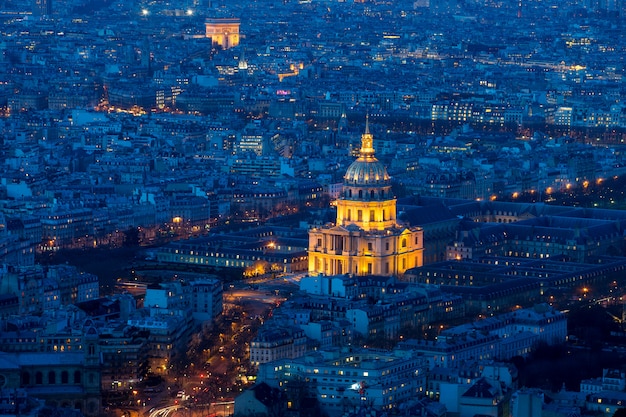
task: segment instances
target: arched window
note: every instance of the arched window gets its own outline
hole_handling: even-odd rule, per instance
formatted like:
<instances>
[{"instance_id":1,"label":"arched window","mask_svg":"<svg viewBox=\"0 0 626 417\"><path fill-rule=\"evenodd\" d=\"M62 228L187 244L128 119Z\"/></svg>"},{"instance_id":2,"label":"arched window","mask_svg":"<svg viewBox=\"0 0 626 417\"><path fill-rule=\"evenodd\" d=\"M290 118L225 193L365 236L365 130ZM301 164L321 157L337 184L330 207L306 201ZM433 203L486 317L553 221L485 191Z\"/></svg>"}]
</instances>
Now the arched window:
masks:
<instances>
[{"instance_id":1,"label":"arched window","mask_svg":"<svg viewBox=\"0 0 626 417\"><path fill-rule=\"evenodd\" d=\"M406 238L403 238L401 242L401 246L402 248L406 248L407 246L407 242Z\"/></svg>"},{"instance_id":2,"label":"arched window","mask_svg":"<svg viewBox=\"0 0 626 417\"><path fill-rule=\"evenodd\" d=\"M48 376L48 384L52 385L56 383L56 375L54 371L49 371Z\"/></svg>"},{"instance_id":3,"label":"arched window","mask_svg":"<svg viewBox=\"0 0 626 417\"><path fill-rule=\"evenodd\" d=\"M375 197L375 192L376 191L372 190L370 192L370 198L372 201Z\"/></svg>"},{"instance_id":4,"label":"arched window","mask_svg":"<svg viewBox=\"0 0 626 417\"><path fill-rule=\"evenodd\" d=\"M28 372L23 372L21 376L22 381L22 385L26 386L30 385L30 373Z\"/></svg>"},{"instance_id":5,"label":"arched window","mask_svg":"<svg viewBox=\"0 0 626 417\"><path fill-rule=\"evenodd\" d=\"M38 384L43 384L43 377L42 372L38 371L35 375L35 383Z\"/></svg>"},{"instance_id":6,"label":"arched window","mask_svg":"<svg viewBox=\"0 0 626 417\"><path fill-rule=\"evenodd\" d=\"M363 190L359 190L358 195L360 200L361 199L363 198Z\"/></svg>"},{"instance_id":7,"label":"arched window","mask_svg":"<svg viewBox=\"0 0 626 417\"><path fill-rule=\"evenodd\" d=\"M81 372L78 370L77 369L74 373L74 383L76 384L80 384L81 382Z\"/></svg>"},{"instance_id":8,"label":"arched window","mask_svg":"<svg viewBox=\"0 0 626 417\"><path fill-rule=\"evenodd\" d=\"M61 383L64 384L68 384L69 380L69 375L67 371L62 371L61 376Z\"/></svg>"},{"instance_id":9,"label":"arched window","mask_svg":"<svg viewBox=\"0 0 626 417\"><path fill-rule=\"evenodd\" d=\"M352 191L350 188L348 191L348 197L351 198L352 196Z\"/></svg>"}]
</instances>

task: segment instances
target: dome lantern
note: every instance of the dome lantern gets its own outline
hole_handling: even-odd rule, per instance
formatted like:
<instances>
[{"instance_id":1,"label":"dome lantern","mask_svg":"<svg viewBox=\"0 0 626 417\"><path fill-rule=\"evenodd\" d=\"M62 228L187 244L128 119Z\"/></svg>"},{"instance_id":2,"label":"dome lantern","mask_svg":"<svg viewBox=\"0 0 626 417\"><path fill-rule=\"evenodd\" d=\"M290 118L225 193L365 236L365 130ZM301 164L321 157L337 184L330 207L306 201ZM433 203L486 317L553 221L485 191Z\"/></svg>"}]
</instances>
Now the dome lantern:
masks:
<instances>
[{"instance_id":1,"label":"dome lantern","mask_svg":"<svg viewBox=\"0 0 626 417\"><path fill-rule=\"evenodd\" d=\"M373 146L373 136L369 130L369 116L366 121L365 131L362 135L361 140L361 147L358 158L349 166L344 177L344 185L348 187L386 187L390 185L390 178L385 167L375 156L375 150Z\"/></svg>"}]
</instances>

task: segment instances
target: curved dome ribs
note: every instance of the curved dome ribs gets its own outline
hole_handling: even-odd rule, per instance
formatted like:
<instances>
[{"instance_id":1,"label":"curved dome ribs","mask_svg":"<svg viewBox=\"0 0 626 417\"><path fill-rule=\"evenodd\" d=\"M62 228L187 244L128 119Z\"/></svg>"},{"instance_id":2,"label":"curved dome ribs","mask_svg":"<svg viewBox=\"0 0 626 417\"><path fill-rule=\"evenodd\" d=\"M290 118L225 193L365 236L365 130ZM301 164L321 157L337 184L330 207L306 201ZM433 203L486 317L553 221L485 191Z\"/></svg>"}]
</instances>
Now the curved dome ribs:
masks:
<instances>
[{"instance_id":1,"label":"curved dome ribs","mask_svg":"<svg viewBox=\"0 0 626 417\"><path fill-rule=\"evenodd\" d=\"M369 122L367 118L365 131L362 135L361 140L361 147L359 156L348 168L344 177L344 198L351 199L356 199L368 201L375 200L386 200L391 198L391 180L385 166L375 156L375 151L373 145L373 136L369 130Z\"/></svg>"}]
</instances>

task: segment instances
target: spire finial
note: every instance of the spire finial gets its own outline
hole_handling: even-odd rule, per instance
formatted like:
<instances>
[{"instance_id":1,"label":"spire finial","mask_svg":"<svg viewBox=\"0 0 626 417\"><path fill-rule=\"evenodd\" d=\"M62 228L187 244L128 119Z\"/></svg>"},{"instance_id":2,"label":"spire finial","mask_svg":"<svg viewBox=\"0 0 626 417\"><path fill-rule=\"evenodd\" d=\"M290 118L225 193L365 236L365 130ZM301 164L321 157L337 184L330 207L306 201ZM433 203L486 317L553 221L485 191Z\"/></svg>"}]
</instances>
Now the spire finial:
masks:
<instances>
[{"instance_id":1,"label":"spire finial","mask_svg":"<svg viewBox=\"0 0 626 417\"><path fill-rule=\"evenodd\" d=\"M366 116L366 124L364 133L362 135L361 142L360 157L368 158L369 157L373 157L375 152L373 146L373 136L369 130L369 113Z\"/></svg>"}]
</instances>

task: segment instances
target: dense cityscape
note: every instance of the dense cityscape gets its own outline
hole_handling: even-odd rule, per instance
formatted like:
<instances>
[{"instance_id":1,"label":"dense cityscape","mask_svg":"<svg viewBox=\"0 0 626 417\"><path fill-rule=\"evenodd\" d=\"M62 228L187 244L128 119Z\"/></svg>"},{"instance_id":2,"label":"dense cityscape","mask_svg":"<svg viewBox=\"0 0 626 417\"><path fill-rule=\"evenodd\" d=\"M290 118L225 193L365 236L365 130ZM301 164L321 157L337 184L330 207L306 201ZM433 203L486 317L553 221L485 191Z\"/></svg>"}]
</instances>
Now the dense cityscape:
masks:
<instances>
[{"instance_id":1,"label":"dense cityscape","mask_svg":"<svg viewBox=\"0 0 626 417\"><path fill-rule=\"evenodd\" d=\"M626 415L626 86L626 2L622 0L181 0L177 2L138 0L0 0L0 304L0 416L65 417L562 417Z\"/></svg>"}]
</instances>

